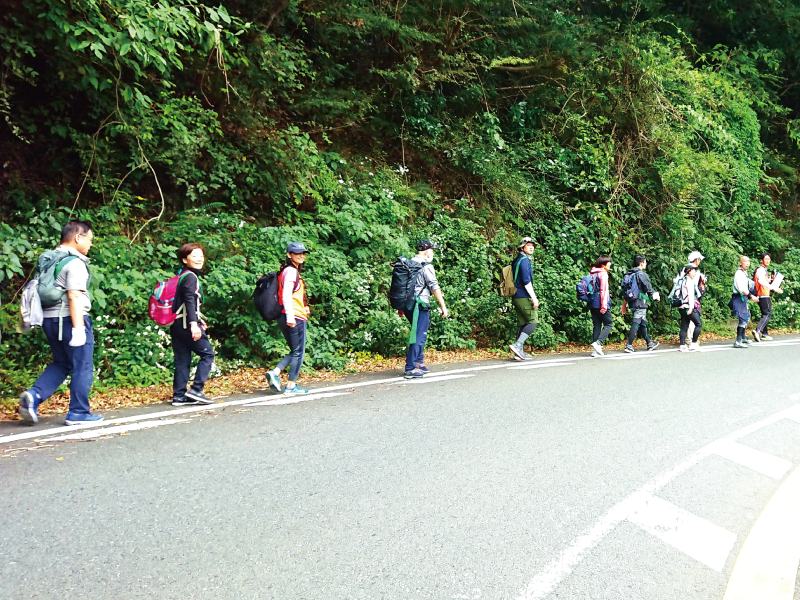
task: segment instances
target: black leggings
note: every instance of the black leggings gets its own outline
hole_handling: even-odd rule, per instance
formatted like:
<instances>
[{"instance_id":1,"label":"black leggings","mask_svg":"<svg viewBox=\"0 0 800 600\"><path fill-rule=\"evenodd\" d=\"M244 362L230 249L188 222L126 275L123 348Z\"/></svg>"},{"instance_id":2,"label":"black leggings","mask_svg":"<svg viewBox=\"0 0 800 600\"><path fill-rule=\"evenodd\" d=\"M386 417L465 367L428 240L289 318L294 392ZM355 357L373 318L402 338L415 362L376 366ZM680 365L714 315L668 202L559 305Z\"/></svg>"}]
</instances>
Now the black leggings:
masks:
<instances>
[{"instance_id":1,"label":"black leggings","mask_svg":"<svg viewBox=\"0 0 800 600\"><path fill-rule=\"evenodd\" d=\"M758 301L761 312L761 318L758 323L756 329L760 333L768 336L768 324L772 316L771 297L759 297Z\"/></svg>"},{"instance_id":2,"label":"black leggings","mask_svg":"<svg viewBox=\"0 0 800 600\"><path fill-rule=\"evenodd\" d=\"M200 358L195 374L192 390L201 392L207 380L214 362L215 354L204 329L201 337L196 341L192 339L191 329L183 329L182 320L178 319L171 327L170 330L174 355L175 370L173 384L173 397L181 397L185 395L190 376L192 353L197 354Z\"/></svg>"},{"instance_id":3,"label":"black leggings","mask_svg":"<svg viewBox=\"0 0 800 600\"><path fill-rule=\"evenodd\" d=\"M681 316L680 339L680 345L686 345L686 338L689 327L689 323L692 322L696 325L693 334L692 342L696 344L702 329L702 319L699 311L695 310L687 314L687 309L683 308L679 308L680 318Z\"/></svg>"},{"instance_id":4,"label":"black leggings","mask_svg":"<svg viewBox=\"0 0 800 600\"><path fill-rule=\"evenodd\" d=\"M612 328L613 324L613 317L609 309L605 313L601 313L600 308L590 308L593 325L593 330L592 343L597 342L604 343Z\"/></svg>"}]
</instances>

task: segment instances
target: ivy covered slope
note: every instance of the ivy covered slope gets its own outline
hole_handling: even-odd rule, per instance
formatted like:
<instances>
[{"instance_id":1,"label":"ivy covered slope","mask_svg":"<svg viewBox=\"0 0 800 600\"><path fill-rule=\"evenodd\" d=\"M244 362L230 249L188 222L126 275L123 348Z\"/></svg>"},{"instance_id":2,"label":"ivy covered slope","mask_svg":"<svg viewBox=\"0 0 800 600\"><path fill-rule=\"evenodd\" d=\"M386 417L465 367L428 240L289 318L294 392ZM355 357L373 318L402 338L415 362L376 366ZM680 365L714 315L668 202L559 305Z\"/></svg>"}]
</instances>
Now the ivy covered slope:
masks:
<instances>
[{"instance_id":1,"label":"ivy covered slope","mask_svg":"<svg viewBox=\"0 0 800 600\"><path fill-rule=\"evenodd\" d=\"M389 355L402 351L408 327L388 306L389 262L425 235L441 245L437 267L453 319L433 321L430 342L444 349L505 342L516 325L492 287L496 271L511 258L519 234L536 237L535 274L543 323L532 338L537 348L587 338L590 324L574 298L574 283L599 253L611 253L617 285L635 250L648 254L652 279L664 294L690 249L703 251L711 292L704 305L707 320L723 327L736 258L769 250L789 282L775 307L774 326L794 325L800 293L800 252L797 248L800 82L800 8L796 2L722 0L703 6L669 0L515 1L237 0L211 6L190 0L8 0L0 18L0 148L0 260L1 310L0 395L9 399L31 380L49 357L42 333L13 334L18 295L40 252L54 246L61 224L72 215L92 221L97 241L92 251L99 385L145 385L169 379L171 352L164 336L145 316L148 293L155 283L175 272L174 251L184 241L202 242L208 251L207 310L221 368L267 363L286 349L276 327L260 320L249 302L256 276L278 266L287 241L298 238L313 247L306 277L314 309L309 344L311 366L342 368L353 350ZM650 327L661 334L677 331L676 315L658 305ZM614 317L617 337L626 326L621 316Z\"/></svg>"}]
</instances>

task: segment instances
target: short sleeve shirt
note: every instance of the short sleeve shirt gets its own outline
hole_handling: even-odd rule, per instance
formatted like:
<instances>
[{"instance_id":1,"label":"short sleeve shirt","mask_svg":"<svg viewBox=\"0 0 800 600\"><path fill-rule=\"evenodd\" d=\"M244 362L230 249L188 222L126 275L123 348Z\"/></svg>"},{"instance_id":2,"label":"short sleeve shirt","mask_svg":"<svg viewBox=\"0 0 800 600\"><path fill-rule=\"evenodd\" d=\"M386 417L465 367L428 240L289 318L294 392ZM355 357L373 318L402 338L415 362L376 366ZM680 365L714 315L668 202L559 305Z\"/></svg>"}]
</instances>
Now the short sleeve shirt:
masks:
<instances>
[{"instance_id":1,"label":"short sleeve shirt","mask_svg":"<svg viewBox=\"0 0 800 600\"><path fill-rule=\"evenodd\" d=\"M67 252L76 257L65 264L56 279L56 285L68 291L79 291L79 308L82 314L87 315L91 309L91 300L87 290L89 281L88 259L70 248L60 245L56 250ZM60 302L54 306L43 310L43 317L49 318L69 315L69 300L66 293Z\"/></svg>"}]
</instances>

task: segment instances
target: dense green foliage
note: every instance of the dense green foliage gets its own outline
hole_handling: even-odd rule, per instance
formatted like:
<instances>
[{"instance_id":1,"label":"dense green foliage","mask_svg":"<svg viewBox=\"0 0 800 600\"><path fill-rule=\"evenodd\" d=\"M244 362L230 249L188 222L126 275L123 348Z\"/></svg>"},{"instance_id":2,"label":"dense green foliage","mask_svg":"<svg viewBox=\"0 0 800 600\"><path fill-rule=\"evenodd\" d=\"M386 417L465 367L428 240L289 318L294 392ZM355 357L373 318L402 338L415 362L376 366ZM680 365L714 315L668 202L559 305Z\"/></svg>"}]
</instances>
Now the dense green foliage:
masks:
<instances>
[{"instance_id":1,"label":"dense green foliage","mask_svg":"<svg viewBox=\"0 0 800 600\"><path fill-rule=\"evenodd\" d=\"M703 251L712 289L704 304L707 320L722 326L738 255L770 251L790 282L775 309L774 326L794 325L800 293L800 253L797 249L800 142L800 3L757 0L747 5L724 0L703 7L667 0L516 1L443 0L436 2L237 0L215 5L167 0L11 0L0 19L0 111L6 124L0 126L0 226L3 344L0 359L0 395L10 395L28 383L49 356L41 334L13 335L17 297L40 251L54 246L60 225L72 215L93 221L98 239L93 252L100 385L148 384L169 379L171 350L145 315L148 289L175 270L174 251L184 241L198 241L208 248L207 307L220 368L269 363L286 348L277 328L258 319L249 300L256 276L278 266L287 241L298 238L313 247L306 274L313 310L309 349L311 366L343 368L353 350L391 355L402 351L408 325L388 308L389 262L423 235L443 245L436 264L454 319L433 319L430 341L439 348L505 342L516 327L505 302L491 290L496 271L511 258L517 235L536 237L535 274L542 324L532 339L537 348L588 337L589 320L574 298L574 283L599 253L611 253L617 285L635 250L647 253L654 283L665 293L690 249ZM676 331L676 313L658 305L650 326L657 334ZM626 326L618 314L614 336Z\"/></svg>"}]
</instances>

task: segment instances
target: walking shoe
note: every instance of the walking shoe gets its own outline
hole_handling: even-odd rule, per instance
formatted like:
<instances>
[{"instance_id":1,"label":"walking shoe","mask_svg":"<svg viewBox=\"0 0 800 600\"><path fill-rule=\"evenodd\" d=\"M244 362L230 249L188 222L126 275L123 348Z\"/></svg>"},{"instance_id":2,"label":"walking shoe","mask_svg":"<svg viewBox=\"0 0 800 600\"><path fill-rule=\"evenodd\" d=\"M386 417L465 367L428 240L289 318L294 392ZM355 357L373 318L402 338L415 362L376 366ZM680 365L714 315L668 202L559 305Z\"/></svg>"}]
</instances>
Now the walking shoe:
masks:
<instances>
[{"instance_id":1,"label":"walking shoe","mask_svg":"<svg viewBox=\"0 0 800 600\"><path fill-rule=\"evenodd\" d=\"M35 400L32 394L28 391L24 391L20 396L19 414L23 420L33 423L37 423L39 419L35 405Z\"/></svg>"},{"instance_id":2,"label":"walking shoe","mask_svg":"<svg viewBox=\"0 0 800 600\"><path fill-rule=\"evenodd\" d=\"M197 400L191 399L185 396L177 396L172 398L172 406L180 406L195 405L199 403Z\"/></svg>"},{"instance_id":3,"label":"walking shoe","mask_svg":"<svg viewBox=\"0 0 800 600\"><path fill-rule=\"evenodd\" d=\"M522 360L525 360L524 355L523 357L524 351L517 343L513 344L509 345L509 349L514 355Z\"/></svg>"},{"instance_id":4,"label":"walking shoe","mask_svg":"<svg viewBox=\"0 0 800 600\"><path fill-rule=\"evenodd\" d=\"M68 412L64 424L70 426L103 421L103 416L98 414L88 413L78 413Z\"/></svg>"},{"instance_id":5,"label":"walking shoe","mask_svg":"<svg viewBox=\"0 0 800 600\"><path fill-rule=\"evenodd\" d=\"M186 393L186 398L188 398L196 401L196 403L207 405L215 402L215 400L208 397L204 394L202 390L199 391L191 389Z\"/></svg>"},{"instance_id":6,"label":"walking shoe","mask_svg":"<svg viewBox=\"0 0 800 600\"><path fill-rule=\"evenodd\" d=\"M689 350L689 348L685 345L680 345L678 350L680 351L678 352L688 352Z\"/></svg>"},{"instance_id":7,"label":"walking shoe","mask_svg":"<svg viewBox=\"0 0 800 600\"><path fill-rule=\"evenodd\" d=\"M754 343L752 340L745 338L744 338L740 341L743 343L748 346L752 345Z\"/></svg>"},{"instance_id":8,"label":"walking shoe","mask_svg":"<svg viewBox=\"0 0 800 600\"><path fill-rule=\"evenodd\" d=\"M309 394L309 390L300 387L296 385L291 388L288 387L284 388L283 395L300 395Z\"/></svg>"},{"instance_id":9,"label":"walking shoe","mask_svg":"<svg viewBox=\"0 0 800 600\"><path fill-rule=\"evenodd\" d=\"M762 341L772 341L773 339L773 337L762 333L760 336Z\"/></svg>"},{"instance_id":10,"label":"walking shoe","mask_svg":"<svg viewBox=\"0 0 800 600\"><path fill-rule=\"evenodd\" d=\"M628 353L634 353L635 351L635 350L632 345L628 344L627 344L624 349L625 352Z\"/></svg>"},{"instance_id":11,"label":"walking shoe","mask_svg":"<svg viewBox=\"0 0 800 600\"><path fill-rule=\"evenodd\" d=\"M647 344L647 350L650 351L654 350L656 348L660 345L659 342L655 341L652 341Z\"/></svg>"},{"instance_id":12,"label":"walking shoe","mask_svg":"<svg viewBox=\"0 0 800 600\"><path fill-rule=\"evenodd\" d=\"M701 351L701 349L698 343L697 342L693 342L689 344L689 351Z\"/></svg>"},{"instance_id":13,"label":"walking shoe","mask_svg":"<svg viewBox=\"0 0 800 600\"><path fill-rule=\"evenodd\" d=\"M756 342L760 342L762 338L760 332L756 331L753 332L753 337Z\"/></svg>"},{"instance_id":14,"label":"walking shoe","mask_svg":"<svg viewBox=\"0 0 800 600\"><path fill-rule=\"evenodd\" d=\"M595 351L593 351L591 355L592 358L602 357L603 356Z\"/></svg>"},{"instance_id":15,"label":"walking shoe","mask_svg":"<svg viewBox=\"0 0 800 600\"><path fill-rule=\"evenodd\" d=\"M528 354L523 350L520 350L521 354L522 360L526 361L534 359L532 358L534 357Z\"/></svg>"},{"instance_id":16,"label":"walking shoe","mask_svg":"<svg viewBox=\"0 0 800 600\"><path fill-rule=\"evenodd\" d=\"M591 345L595 352L596 353L600 356L604 356L604 353L602 347L599 343L600 342L593 342Z\"/></svg>"},{"instance_id":17,"label":"walking shoe","mask_svg":"<svg viewBox=\"0 0 800 600\"><path fill-rule=\"evenodd\" d=\"M419 369L422 373L426 375L430 372L427 366L423 364L419 364L418 366L417 364L417 369Z\"/></svg>"},{"instance_id":18,"label":"walking shoe","mask_svg":"<svg viewBox=\"0 0 800 600\"><path fill-rule=\"evenodd\" d=\"M420 378L424 376L424 373L418 368L416 368L410 371L405 371L404 376L405 379L411 379Z\"/></svg>"},{"instance_id":19,"label":"walking shoe","mask_svg":"<svg viewBox=\"0 0 800 600\"><path fill-rule=\"evenodd\" d=\"M273 370L268 370L265 374L270 389L279 393L282 391L279 377L275 374Z\"/></svg>"},{"instance_id":20,"label":"walking shoe","mask_svg":"<svg viewBox=\"0 0 800 600\"><path fill-rule=\"evenodd\" d=\"M733 347L736 348L748 348L748 345L743 343L742 342L737 340L737 341L734 342Z\"/></svg>"}]
</instances>

